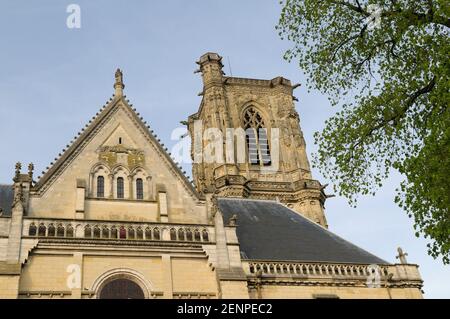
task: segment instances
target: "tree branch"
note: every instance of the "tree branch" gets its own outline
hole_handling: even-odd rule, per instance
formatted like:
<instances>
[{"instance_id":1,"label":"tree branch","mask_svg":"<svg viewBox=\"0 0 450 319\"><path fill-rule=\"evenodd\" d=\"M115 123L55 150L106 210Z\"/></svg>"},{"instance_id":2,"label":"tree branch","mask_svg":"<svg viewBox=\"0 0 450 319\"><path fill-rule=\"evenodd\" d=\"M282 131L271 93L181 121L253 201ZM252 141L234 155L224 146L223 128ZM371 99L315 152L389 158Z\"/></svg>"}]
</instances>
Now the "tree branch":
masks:
<instances>
[{"instance_id":1,"label":"tree branch","mask_svg":"<svg viewBox=\"0 0 450 319\"><path fill-rule=\"evenodd\" d=\"M380 119L378 124L371 128L357 140L357 142L350 147L350 151L353 155L353 150L360 146L367 137L372 135L376 131L393 122L393 126L396 126L400 118L402 118L419 97L432 91L435 85L436 81L436 76L434 76L430 82L425 86L415 92L408 97L404 106L397 112L391 116L387 118Z\"/></svg>"}]
</instances>

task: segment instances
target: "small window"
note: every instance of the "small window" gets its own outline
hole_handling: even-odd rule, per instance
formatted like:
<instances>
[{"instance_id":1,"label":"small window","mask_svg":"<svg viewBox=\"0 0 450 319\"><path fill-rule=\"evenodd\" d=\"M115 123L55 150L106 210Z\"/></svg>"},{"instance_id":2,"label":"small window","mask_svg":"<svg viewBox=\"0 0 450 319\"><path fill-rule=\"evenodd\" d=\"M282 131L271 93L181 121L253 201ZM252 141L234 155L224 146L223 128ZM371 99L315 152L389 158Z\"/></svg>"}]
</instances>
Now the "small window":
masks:
<instances>
[{"instance_id":1,"label":"small window","mask_svg":"<svg viewBox=\"0 0 450 319\"><path fill-rule=\"evenodd\" d=\"M45 236L46 234L46 226L44 224L40 224L38 230L38 236Z\"/></svg>"},{"instance_id":2,"label":"small window","mask_svg":"<svg viewBox=\"0 0 450 319\"><path fill-rule=\"evenodd\" d=\"M143 231L141 227L138 227L136 231L136 233L137 239L138 239L142 240L143 238Z\"/></svg>"},{"instance_id":3,"label":"small window","mask_svg":"<svg viewBox=\"0 0 450 319\"><path fill-rule=\"evenodd\" d=\"M186 240L188 241L192 241L193 239L193 235L190 229L187 229L186 232Z\"/></svg>"},{"instance_id":4,"label":"small window","mask_svg":"<svg viewBox=\"0 0 450 319\"><path fill-rule=\"evenodd\" d=\"M139 177L136 181L136 197L138 200L142 200L143 198L143 180L140 178Z\"/></svg>"},{"instance_id":5,"label":"small window","mask_svg":"<svg viewBox=\"0 0 450 319\"><path fill-rule=\"evenodd\" d=\"M122 144L122 139L123 138L119 137L119 144Z\"/></svg>"},{"instance_id":6,"label":"small window","mask_svg":"<svg viewBox=\"0 0 450 319\"><path fill-rule=\"evenodd\" d=\"M108 230L107 226L103 226L102 231L102 238L109 238L109 228Z\"/></svg>"},{"instance_id":7,"label":"small window","mask_svg":"<svg viewBox=\"0 0 450 319\"><path fill-rule=\"evenodd\" d=\"M57 229L57 237L64 237L65 233L64 235L65 231L64 228L62 224L58 224Z\"/></svg>"},{"instance_id":8,"label":"small window","mask_svg":"<svg viewBox=\"0 0 450 319\"><path fill-rule=\"evenodd\" d=\"M92 237L92 230L90 226L88 225L86 225L84 229L84 237L88 238Z\"/></svg>"},{"instance_id":9,"label":"small window","mask_svg":"<svg viewBox=\"0 0 450 319\"><path fill-rule=\"evenodd\" d=\"M54 225L52 224L50 224L48 228L48 231L47 236L52 236L53 238L56 234L56 230Z\"/></svg>"},{"instance_id":10,"label":"small window","mask_svg":"<svg viewBox=\"0 0 450 319\"><path fill-rule=\"evenodd\" d=\"M100 238L101 236L101 232L99 227L97 226L95 226L93 232L93 237L96 238Z\"/></svg>"},{"instance_id":11,"label":"small window","mask_svg":"<svg viewBox=\"0 0 450 319\"><path fill-rule=\"evenodd\" d=\"M209 241L209 236L207 230L203 230L202 233L203 242L204 241Z\"/></svg>"},{"instance_id":12,"label":"small window","mask_svg":"<svg viewBox=\"0 0 450 319\"><path fill-rule=\"evenodd\" d=\"M119 230L119 238L122 239L126 239L127 233L126 235L126 230L122 225Z\"/></svg>"},{"instance_id":13,"label":"small window","mask_svg":"<svg viewBox=\"0 0 450 319\"><path fill-rule=\"evenodd\" d=\"M153 231L153 239L158 240L160 240L160 232L158 228L155 228Z\"/></svg>"},{"instance_id":14,"label":"small window","mask_svg":"<svg viewBox=\"0 0 450 319\"><path fill-rule=\"evenodd\" d=\"M145 230L145 239L147 240L151 240L152 238L152 232L150 228L148 226Z\"/></svg>"},{"instance_id":15,"label":"small window","mask_svg":"<svg viewBox=\"0 0 450 319\"><path fill-rule=\"evenodd\" d=\"M68 225L66 231L66 237L73 237L74 235L74 230L72 226L70 225Z\"/></svg>"},{"instance_id":16,"label":"small window","mask_svg":"<svg viewBox=\"0 0 450 319\"><path fill-rule=\"evenodd\" d=\"M104 177L102 176L98 176L97 179L97 197L102 198L104 197Z\"/></svg>"},{"instance_id":17,"label":"small window","mask_svg":"<svg viewBox=\"0 0 450 319\"><path fill-rule=\"evenodd\" d=\"M29 236L35 236L37 232L37 228L34 223L32 223L29 228Z\"/></svg>"},{"instance_id":18,"label":"small window","mask_svg":"<svg viewBox=\"0 0 450 319\"><path fill-rule=\"evenodd\" d=\"M177 240L177 234L175 229L173 228L171 228L170 231L170 239L173 240Z\"/></svg>"},{"instance_id":19,"label":"small window","mask_svg":"<svg viewBox=\"0 0 450 319\"><path fill-rule=\"evenodd\" d=\"M185 239L185 234L183 229L181 228L179 228L178 231L178 240L184 241Z\"/></svg>"},{"instance_id":20,"label":"small window","mask_svg":"<svg viewBox=\"0 0 450 319\"><path fill-rule=\"evenodd\" d=\"M135 230L131 227L129 227L128 230L128 239L135 239Z\"/></svg>"},{"instance_id":21,"label":"small window","mask_svg":"<svg viewBox=\"0 0 450 319\"><path fill-rule=\"evenodd\" d=\"M117 198L122 199L124 198L124 179L122 177L118 177L117 180Z\"/></svg>"}]
</instances>

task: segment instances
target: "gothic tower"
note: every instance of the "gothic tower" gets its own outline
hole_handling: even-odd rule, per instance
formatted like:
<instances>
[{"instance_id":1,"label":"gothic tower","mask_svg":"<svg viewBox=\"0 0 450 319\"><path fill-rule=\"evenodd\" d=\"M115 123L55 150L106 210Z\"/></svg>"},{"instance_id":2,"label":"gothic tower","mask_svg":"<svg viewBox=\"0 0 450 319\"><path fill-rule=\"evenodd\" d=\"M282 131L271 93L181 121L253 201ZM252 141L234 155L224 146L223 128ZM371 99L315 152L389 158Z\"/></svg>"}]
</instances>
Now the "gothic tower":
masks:
<instances>
[{"instance_id":1,"label":"gothic tower","mask_svg":"<svg viewBox=\"0 0 450 319\"><path fill-rule=\"evenodd\" d=\"M316 180L312 179L305 143L299 123L299 116L295 109L293 91L299 85L292 85L290 81L282 77L277 77L271 80L250 79L225 76L221 57L216 53L207 53L202 55L197 63L203 80L202 100L198 112L190 116L187 124L192 140L193 177L197 190L202 193L225 197L244 197L249 198L279 200L301 214L326 227L327 225L324 213L324 204L326 197L323 186Z\"/></svg>"}]
</instances>

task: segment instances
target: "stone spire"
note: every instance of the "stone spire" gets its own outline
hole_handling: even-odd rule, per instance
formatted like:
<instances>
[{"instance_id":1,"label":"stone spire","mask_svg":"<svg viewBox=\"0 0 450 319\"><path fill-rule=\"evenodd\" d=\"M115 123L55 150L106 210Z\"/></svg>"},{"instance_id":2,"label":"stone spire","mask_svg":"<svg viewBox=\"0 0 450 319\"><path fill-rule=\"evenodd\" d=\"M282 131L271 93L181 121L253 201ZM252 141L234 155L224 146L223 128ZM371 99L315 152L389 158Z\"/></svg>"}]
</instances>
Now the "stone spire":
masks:
<instances>
[{"instance_id":1,"label":"stone spire","mask_svg":"<svg viewBox=\"0 0 450 319\"><path fill-rule=\"evenodd\" d=\"M115 82L114 86L115 92L115 97L122 97L123 95L123 90L125 86L123 83L123 75L122 71L118 68L115 73Z\"/></svg>"},{"instance_id":2,"label":"stone spire","mask_svg":"<svg viewBox=\"0 0 450 319\"><path fill-rule=\"evenodd\" d=\"M28 174L30 178L31 181L33 178L34 164L32 163L31 162L28 166Z\"/></svg>"},{"instance_id":3,"label":"stone spire","mask_svg":"<svg viewBox=\"0 0 450 319\"><path fill-rule=\"evenodd\" d=\"M22 166L20 162L17 162L15 165L15 177L13 178L18 179L19 179L21 172L21 170Z\"/></svg>"}]
</instances>

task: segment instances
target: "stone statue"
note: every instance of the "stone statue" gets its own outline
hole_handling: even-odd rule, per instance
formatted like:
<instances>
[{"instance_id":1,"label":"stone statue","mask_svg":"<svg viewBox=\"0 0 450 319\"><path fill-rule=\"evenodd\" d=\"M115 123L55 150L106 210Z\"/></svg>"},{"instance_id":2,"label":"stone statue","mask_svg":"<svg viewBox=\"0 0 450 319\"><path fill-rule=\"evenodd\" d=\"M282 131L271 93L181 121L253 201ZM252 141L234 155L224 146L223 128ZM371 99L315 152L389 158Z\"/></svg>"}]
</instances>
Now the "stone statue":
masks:
<instances>
[{"instance_id":1,"label":"stone statue","mask_svg":"<svg viewBox=\"0 0 450 319\"><path fill-rule=\"evenodd\" d=\"M237 215L235 213L229 220L229 226L236 226L237 219Z\"/></svg>"},{"instance_id":2,"label":"stone statue","mask_svg":"<svg viewBox=\"0 0 450 319\"><path fill-rule=\"evenodd\" d=\"M115 77L116 83L123 83L123 75L122 71L118 68L115 73Z\"/></svg>"}]
</instances>

